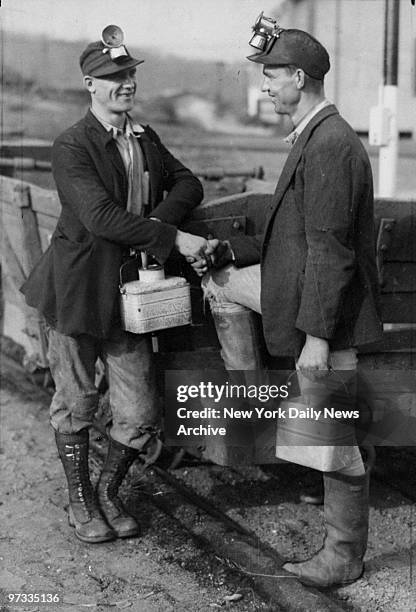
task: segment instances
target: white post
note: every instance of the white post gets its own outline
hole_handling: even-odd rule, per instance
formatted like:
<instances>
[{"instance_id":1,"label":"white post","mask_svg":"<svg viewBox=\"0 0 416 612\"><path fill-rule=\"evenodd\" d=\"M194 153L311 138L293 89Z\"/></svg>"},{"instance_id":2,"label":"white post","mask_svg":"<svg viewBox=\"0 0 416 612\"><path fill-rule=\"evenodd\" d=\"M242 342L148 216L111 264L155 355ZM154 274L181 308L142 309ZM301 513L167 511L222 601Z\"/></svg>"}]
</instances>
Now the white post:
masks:
<instances>
[{"instance_id":1,"label":"white post","mask_svg":"<svg viewBox=\"0 0 416 612\"><path fill-rule=\"evenodd\" d=\"M393 197L396 195L397 173L398 148L399 140L398 136L397 115L398 87L394 85L385 85L383 88L383 107L388 110L389 120L387 144L379 147L379 160L378 197Z\"/></svg>"},{"instance_id":2,"label":"white post","mask_svg":"<svg viewBox=\"0 0 416 612\"><path fill-rule=\"evenodd\" d=\"M384 48L382 106L386 111L388 118L387 132L385 141L381 145L379 153L379 196L386 197L394 197L396 192L397 161L398 153L397 101L398 97L398 58L400 0L385 0Z\"/></svg>"}]
</instances>

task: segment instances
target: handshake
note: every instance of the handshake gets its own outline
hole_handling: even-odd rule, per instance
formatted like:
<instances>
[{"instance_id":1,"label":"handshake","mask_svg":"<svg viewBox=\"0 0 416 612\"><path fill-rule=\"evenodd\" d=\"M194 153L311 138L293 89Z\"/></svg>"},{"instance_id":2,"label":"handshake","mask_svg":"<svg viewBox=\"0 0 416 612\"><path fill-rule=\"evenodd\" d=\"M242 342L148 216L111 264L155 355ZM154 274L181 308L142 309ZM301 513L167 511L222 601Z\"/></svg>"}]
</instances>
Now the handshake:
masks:
<instances>
[{"instance_id":1,"label":"handshake","mask_svg":"<svg viewBox=\"0 0 416 612\"><path fill-rule=\"evenodd\" d=\"M203 276L211 267L220 268L233 261L233 254L229 242L216 239L208 239L178 230L176 236L175 245L177 249L186 259L190 264L198 276Z\"/></svg>"}]
</instances>

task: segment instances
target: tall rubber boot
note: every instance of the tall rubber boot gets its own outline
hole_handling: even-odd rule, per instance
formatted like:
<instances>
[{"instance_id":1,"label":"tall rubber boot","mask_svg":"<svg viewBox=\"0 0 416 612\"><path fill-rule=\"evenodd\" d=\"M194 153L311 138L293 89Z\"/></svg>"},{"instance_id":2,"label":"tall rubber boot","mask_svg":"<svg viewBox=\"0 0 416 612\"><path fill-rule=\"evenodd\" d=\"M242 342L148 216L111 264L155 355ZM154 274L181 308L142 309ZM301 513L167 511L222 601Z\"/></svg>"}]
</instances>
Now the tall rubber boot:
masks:
<instances>
[{"instance_id":1,"label":"tall rubber boot","mask_svg":"<svg viewBox=\"0 0 416 612\"><path fill-rule=\"evenodd\" d=\"M218 337L222 348L221 355L227 371L240 370L258 371L263 369L263 363L261 350L262 344L255 313L251 310L243 308L239 311L224 314L212 311Z\"/></svg>"},{"instance_id":2,"label":"tall rubber boot","mask_svg":"<svg viewBox=\"0 0 416 612\"><path fill-rule=\"evenodd\" d=\"M230 384L247 387L253 385L259 388L261 384L266 383L262 354L263 345L257 317L253 311L243 307L234 309L231 313L223 310L217 311L211 303L211 310L221 348L221 354ZM255 460L256 452L258 419L253 415L252 419L234 420L224 420L224 425L227 429L227 437L206 437L204 457L220 465L252 465ZM249 410L254 408L249 403L253 400L241 398L228 398L223 401L222 408L230 407L241 410ZM213 425L217 427L220 423L214 420Z\"/></svg>"},{"instance_id":3,"label":"tall rubber boot","mask_svg":"<svg viewBox=\"0 0 416 612\"><path fill-rule=\"evenodd\" d=\"M333 472L324 474L324 511L326 534L323 547L310 559L304 562L284 564L284 569L298 576L300 581L304 584L323 588L350 584L362 576L364 569L363 559L367 548L368 524L369 468L363 476L348 476Z\"/></svg>"},{"instance_id":4,"label":"tall rubber boot","mask_svg":"<svg viewBox=\"0 0 416 612\"><path fill-rule=\"evenodd\" d=\"M139 535L140 531L140 527L134 517L127 513L118 495L118 490L132 463L139 455L139 451L130 447L124 445L114 440L110 436L109 443L108 452L97 487L97 491L100 507L107 521L119 538L133 537Z\"/></svg>"},{"instance_id":5,"label":"tall rubber boot","mask_svg":"<svg viewBox=\"0 0 416 612\"><path fill-rule=\"evenodd\" d=\"M55 439L61 461L67 478L69 497L69 524L74 527L76 536L81 540L88 543L98 543L112 540L116 537L114 532L105 521L99 509L96 498L90 479L88 462L89 444L89 436L87 428L73 434L63 434L55 431Z\"/></svg>"}]
</instances>

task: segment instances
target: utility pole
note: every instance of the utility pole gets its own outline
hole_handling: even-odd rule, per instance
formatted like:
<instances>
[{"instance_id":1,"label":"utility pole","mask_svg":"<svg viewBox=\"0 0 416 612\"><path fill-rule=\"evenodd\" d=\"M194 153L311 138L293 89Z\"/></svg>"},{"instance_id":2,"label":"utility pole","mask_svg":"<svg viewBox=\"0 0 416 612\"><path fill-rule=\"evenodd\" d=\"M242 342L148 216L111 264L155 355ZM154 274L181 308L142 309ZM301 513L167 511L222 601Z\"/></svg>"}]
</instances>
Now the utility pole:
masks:
<instances>
[{"instance_id":1,"label":"utility pole","mask_svg":"<svg viewBox=\"0 0 416 612\"><path fill-rule=\"evenodd\" d=\"M399 139L397 121L398 91L398 54L399 30L400 0L385 0L384 49L383 74L383 84L380 88L379 101L379 106L371 110L370 121L370 143L379 146L379 169L378 196L385 197L394 197L396 192L397 164Z\"/></svg>"}]
</instances>

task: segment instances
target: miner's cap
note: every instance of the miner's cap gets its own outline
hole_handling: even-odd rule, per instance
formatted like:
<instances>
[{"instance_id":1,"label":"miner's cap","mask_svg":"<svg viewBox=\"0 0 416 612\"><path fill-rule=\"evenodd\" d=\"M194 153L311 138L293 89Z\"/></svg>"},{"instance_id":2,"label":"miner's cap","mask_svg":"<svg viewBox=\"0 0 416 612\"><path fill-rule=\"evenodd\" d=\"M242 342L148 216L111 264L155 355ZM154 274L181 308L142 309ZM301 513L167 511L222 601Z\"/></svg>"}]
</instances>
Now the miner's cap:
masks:
<instances>
[{"instance_id":1,"label":"miner's cap","mask_svg":"<svg viewBox=\"0 0 416 612\"><path fill-rule=\"evenodd\" d=\"M87 75L95 77L103 77L114 74L141 64L145 60L140 60L132 57L126 49L127 55L112 59L109 51L101 40L89 44L82 53L79 60L81 69L83 76Z\"/></svg>"},{"instance_id":2,"label":"miner's cap","mask_svg":"<svg viewBox=\"0 0 416 612\"><path fill-rule=\"evenodd\" d=\"M330 62L328 53L321 43L312 36L303 30L289 29L280 31L279 36L272 39L265 51L247 57L251 61L267 65L294 65L302 69L307 74L315 79L322 80L330 68Z\"/></svg>"}]
</instances>

